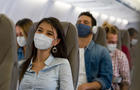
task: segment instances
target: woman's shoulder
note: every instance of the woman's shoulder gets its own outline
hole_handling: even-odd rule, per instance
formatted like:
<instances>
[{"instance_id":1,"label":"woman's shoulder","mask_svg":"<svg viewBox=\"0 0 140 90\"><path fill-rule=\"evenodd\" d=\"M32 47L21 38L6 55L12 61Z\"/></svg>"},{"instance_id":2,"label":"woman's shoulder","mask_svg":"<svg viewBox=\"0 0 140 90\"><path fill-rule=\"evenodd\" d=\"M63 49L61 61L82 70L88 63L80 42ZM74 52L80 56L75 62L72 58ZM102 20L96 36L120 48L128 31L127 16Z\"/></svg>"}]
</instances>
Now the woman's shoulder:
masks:
<instances>
[{"instance_id":1,"label":"woman's shoulder","mask_svg":"<svg viewBox=\"0 0 140 90\"><path fill-rule=\"evenodd\" d=\"M24 64L26 60L25 59L21 59L23 60L18 61L18 65L20 68L23 64L23 62Z\"/></svg>"},{"instance_id":2,"label":"woman's shoulder","mask_svg":"<svg viewBox=\"0 0 140 90\"><path fill-rule=\"evenodd\" d=\"M69 63L68 59L64 58L54 58L54 62L52 63L59 64L69 64Z\"/></svg>"}]
</instances>

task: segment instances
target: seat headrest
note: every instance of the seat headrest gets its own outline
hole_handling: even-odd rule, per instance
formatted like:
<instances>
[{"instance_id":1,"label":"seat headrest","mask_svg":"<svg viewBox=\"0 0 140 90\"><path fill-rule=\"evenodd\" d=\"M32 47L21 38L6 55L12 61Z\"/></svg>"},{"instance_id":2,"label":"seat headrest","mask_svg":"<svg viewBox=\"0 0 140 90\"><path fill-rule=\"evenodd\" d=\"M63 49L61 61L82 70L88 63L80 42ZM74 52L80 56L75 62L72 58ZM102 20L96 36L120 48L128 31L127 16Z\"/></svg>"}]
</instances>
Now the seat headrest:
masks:
<instances>
[{"instance_id":1,"label":"seat headrest","mask_svg":"<svg viewBox=\"0 0 140 90\"><path fill-rule=\"evenodd\" d=\"M105 30L101 27L99 27L101 26L97 27L97 31L94 37L94 40L96 43L106 47L107 46L106 39L106 34Z\"/></svg>"},{"instance_id":2,"label":"seat headrest","mask_svg":"<svg viewBox=\"0 0 140 90\"><path fill-rule=\"evenodd\" d=\"M66 37L65 36L66 41L65 39L66 43L67 51L68 56L71 51L73 46L74 45L76 44L73 44L73 40L74 42L76 38L77 41L78 38L78 34L76 29L74 25L68 22L61 22L62 28L63 26L64 33ZM79 42L77 42L77 43L78 43Z\"/></svg>"},{"instance_id":3,"label":"seat headrest","mask_svg":"<svg viewBox=\"0 0 140 90\"><path fill-rule=\"evenodd\" d=\"M121 41L122 45L125 45L129 50L130 48L130 38L129 34L127 30L120 30L121 34Z\"/></svg>"},{"instance_id":4,"label":"seat headrest","mask_svg":"<svg viewBox=\"0 0 140 90\"><path fill-rule=\"evenodd\" d=\"M0 47L0 51L1 55L0 60L4 57L1 57L6 54L9 48L17 46L16 45L16 34L14 30L14 25L12 21L6 16L4 14L0 14L0 44L1 42Z\"/></svg>"},{"instance_id":5,"label":"seat headrest","mask_svg":"<svg viewBox=\"0 0 140 90\"><path fill-rule=\"evenodd\" d=\"M121 35L121 31L119 29L118 36L117 48L121 50L122 48Z\"/></svg>"},{"instance_id":6,"label":"seat headrest","mask_svg":"<svg viewBox=\"0 0 140 90\"><path fill-rule=\"evenodd\" d=\"M2 90L10 90L12 88L14 90L16 89L17 81L18 74L17 71L17 53L16 49L17 51L16 44L16 33L15 31L13 22L7 17L3 14L0 14L0 55L1 53L0 58L0 69L1 75L0 73L1 80L0 78L0 83L2 87ZM1 86L0 89L1 90Z\"/></svg>"}]
</instances>

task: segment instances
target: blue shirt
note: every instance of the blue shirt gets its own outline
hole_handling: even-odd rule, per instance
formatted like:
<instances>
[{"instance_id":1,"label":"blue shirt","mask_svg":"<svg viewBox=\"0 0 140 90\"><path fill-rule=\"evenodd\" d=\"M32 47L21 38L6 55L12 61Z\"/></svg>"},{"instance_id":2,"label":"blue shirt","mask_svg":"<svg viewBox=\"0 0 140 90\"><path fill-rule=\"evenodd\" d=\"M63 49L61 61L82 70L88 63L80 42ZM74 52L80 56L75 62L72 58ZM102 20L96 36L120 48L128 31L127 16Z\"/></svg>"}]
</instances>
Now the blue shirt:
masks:
<instances>
[{"instance_id":1,"label":"blue shirt","mask_svg":"<svg viewBox=\"0 0 140 90\"><path fill-rule=\"evenodd\" d=\"M23 78L20 84L19 89L20 90L74 90L73 86L73 82L72 77L71 70L68 60L63 58L54 58L51 54L45 62L44 62L46 66L37 74L31 69L32 67L32 60L26 72L25 73Z\"/></svg>"},{"instance_id":2,"label":"blue shirt","mask_svg":"<svg viewBox=\"0 0 140 90\"><path fill-rule=\"evenodd\" d=\"M95 41L91 41L87 48L85 50L85 65L86 69L87 81L90 82L96 81L100 82L101 86L102 86L102 90L104 90L110 88L112 83L112 77L113 73L112 68L112 61L108 51L106 48L95 43L93 42Z\"/></svg>"},{"instance_id":3,"label":"blue shirt","mask_svg":"<svg viewBox=\"0 0 140 90\"><path fill-rule=\"evenodd\" d=\"M18 56L18 61L23 60L21 59L25 59L24 58L23 48L21 47L19 47L17 52Z\"/></svg>"}]
</instances>

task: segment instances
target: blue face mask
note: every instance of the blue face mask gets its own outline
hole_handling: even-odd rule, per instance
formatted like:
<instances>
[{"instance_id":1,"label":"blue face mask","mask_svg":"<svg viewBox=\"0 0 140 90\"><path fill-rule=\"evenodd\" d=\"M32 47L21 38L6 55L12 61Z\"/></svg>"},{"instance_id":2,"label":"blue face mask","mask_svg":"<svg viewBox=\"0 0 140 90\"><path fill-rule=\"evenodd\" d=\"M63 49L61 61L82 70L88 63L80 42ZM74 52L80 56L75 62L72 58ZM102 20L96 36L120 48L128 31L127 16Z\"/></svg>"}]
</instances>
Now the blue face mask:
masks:
<instances>
[{"instance_id":1,"label":"blue face mask","mask_svg":"<svg viewBox=\"0 0 140 90\"><path fill-rule=\"evenodd\" d=\"M78 36L80 37L84 37L88 36L91 32L90 28L91 30L91 27L90 26L82 24L77 24L76 26L78 30Z\"/></svg>"}]
</instances>

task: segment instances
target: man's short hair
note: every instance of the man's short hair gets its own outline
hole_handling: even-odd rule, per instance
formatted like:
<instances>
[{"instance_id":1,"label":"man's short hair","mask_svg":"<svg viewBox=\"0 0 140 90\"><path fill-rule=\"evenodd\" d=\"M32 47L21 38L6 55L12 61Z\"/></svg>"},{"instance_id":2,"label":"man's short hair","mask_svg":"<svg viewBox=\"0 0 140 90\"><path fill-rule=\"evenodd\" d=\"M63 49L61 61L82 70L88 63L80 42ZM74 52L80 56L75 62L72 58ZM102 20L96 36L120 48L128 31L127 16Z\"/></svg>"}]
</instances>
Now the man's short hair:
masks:
<instances>
[{"instance_id":1,"label":"man's short hair","mask_svg":"<svg viewBox=\"0 0 140 90\"><path fill-rule=\"evenodd\" d=\"M78 17L78 18L84 15L90 17L92 21L92 26L96 26L97 23L96 20L90 12L86 11L87 12L81 12L79 16Z\"/></svg>"},{"instance_id":2,"label":"man's short hair","mask_svg":"<svg viewBox=\"0 0 140 90\"><path fill-rule=\"evenodd\" d=\"M138 33L138 31L134 28L129 28L128 31L130 36L132 36L136 33Z\"/></svg>"}]
</instances>

